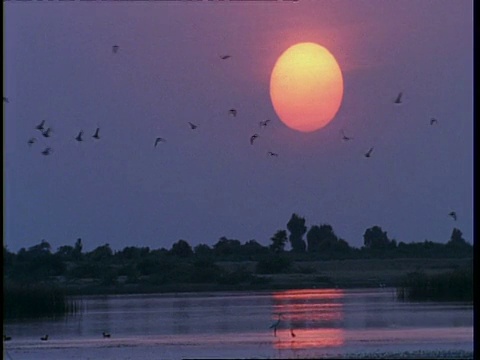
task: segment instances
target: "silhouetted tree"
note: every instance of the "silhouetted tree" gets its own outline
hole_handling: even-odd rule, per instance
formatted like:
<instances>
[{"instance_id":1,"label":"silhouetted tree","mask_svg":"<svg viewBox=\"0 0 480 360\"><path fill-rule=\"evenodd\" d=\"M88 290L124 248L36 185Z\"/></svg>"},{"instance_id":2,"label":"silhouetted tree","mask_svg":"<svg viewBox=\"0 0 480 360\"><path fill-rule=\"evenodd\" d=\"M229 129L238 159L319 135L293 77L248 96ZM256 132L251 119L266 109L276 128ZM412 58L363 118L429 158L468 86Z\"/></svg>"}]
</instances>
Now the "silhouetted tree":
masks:
<instances>
[{"instance_id":1,"label":"silhouetted tree","mask_svg":"<svg viewBox=\"0 0 480 360\"><path fill-rule=\"evenodd\" d=\"M332 225L324 224L319 226L315 225L311 227L307 234L308 252L321 252L334 250L337 243L338 239L336 235L333 230Z\"/></svg>"},{"instance_id":2,"label":"silhouetted tree","mask_svg":"<svg viewBox=\"0 0 480 360\"><path fill-rule=\"evenodd\" d=\"M227 256L232 255L239 254L241 250L241 242L238 240L228 239L225 237L221 237L217 243L213 246L213 250L216 256Z\"/></svg>"},{"instance_id":3,"label":"silhouetted tree","mask_svg":"<svg viewBox=\"0 0 480 360\"><path fill-rule=\"evenodd\" d=\"M272 252L276 253L280 253L284 251L284 248L288 240L287 235L287 231L285 230L278 230L271 239L272 243L269 247Z\"/></svg>"},{"instance_id":4,"label":"silhouetted tree","mask_svg":"<svg viewBox=\"0 0 480 360\"><path fill-rule=\"evenodd\" d=\"M381 227L377 226L373 226L365 231L364 236L363 234L364 240L364 246L369 249L385 249L389 247L390 241L387 235L387 232L383 231Z\"/></svg>"},{"instance_id":5,"label":"silhouetted tree","mask_svg":"<svg viewBox=\"0 0 480 360\"><path fill-rule=\"evenodd\" d=\"M242 253L250 258L268 252L268 248L265 247L260 244L255 240L250 240L245 243L246 244L241 245Z\"/></svg>"},{"instance_id":6,"label":"silhouetted tree","mask_svg":"<svg viewBox=\"0 0 480 360\"><path fill-rule=\"evenodd\" d=\"M90 252L86 254L88 258L94 261L99 262L112 259L113 253L108 243L106 244L98 247L91 252Z\"/></svg>"},{"instance_id":7,"label":"silhouetted tree","mask_svg":"<svg viewBox=\"0 0 480 360\"><path fill-rule=\"evenodd\" d=\"M305 219L301 217L294 213L290 219L287 224L287 228L290 233L289 239L293 252L305 252L306 248L305 240L304 242L303 237L307 229L305 225Z\"/></svg>"},{"instance_id":8,"label":"silhouetted tree","mask_svg":"<svg viewBox=\"0 0 480 360\"><path fill-rule=\"evenodd\" d=\"M184 240L180 240L178 241L172 245L171 254L179 257L184 258L189 257L193 255L193 251L190 245L187 241Z\"/></svg>"},{"instance_id":9,"label":"silhouetted tree","mask_svg":"<svg viewBox=\"0 0 480 360\"><path fill-rule=\"evenodd\" d=\"M204 257L208 257L212 256L213 252L213 251L208 245L204 244L200 244L194 247L194 252L196 256Z\"/></svg>"}]
</instances>

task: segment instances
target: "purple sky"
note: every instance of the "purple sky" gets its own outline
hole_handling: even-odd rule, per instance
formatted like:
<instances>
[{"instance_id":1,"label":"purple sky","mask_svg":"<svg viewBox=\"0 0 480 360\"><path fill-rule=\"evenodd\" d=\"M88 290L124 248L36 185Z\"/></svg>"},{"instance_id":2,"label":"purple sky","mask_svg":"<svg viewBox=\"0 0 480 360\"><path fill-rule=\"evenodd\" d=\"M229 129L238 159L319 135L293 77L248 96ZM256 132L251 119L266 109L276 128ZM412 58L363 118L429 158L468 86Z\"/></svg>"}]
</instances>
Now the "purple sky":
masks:
<instances>
[{"instance_id":1,"label":"purple sky","mask_svg":"<svg viewBox=\"0 0 480 360\"><path fill-rule=\"evenodd\" d=\"M55 251L60 245L72 245L81 236L86 252L108 242L114 251L129 246L169 247L181 238L192 244L215 244L222 235L243 242L253 239L266 246L277 229L284 229L293 212L305 217L307 227L327 223L352 246L362 246L365 229L377 225L398 241L448 241L454 226L460 228L466 240L473 243L473 1L333 1L301 0L297 2L81 2L4 2L4 94L10 101L4 104L4 242L12 252L47 240ZM269 78L277 57L291 45L309 40L326 47L337 59L343 72L345 93L338 115L328 126L311 134L290 130L276 117L269 96ZM44 138L35 127L43 118L53 130L51 138ZM392 103L399 91L404 91L403 104L396 106ZM74 138L83 129L85 141L78 144ZM355 139L342 142L340 129ZM155 137L164 137L167 141L154 148ZM98 142L91 137L98 125L101 129ZM253 146L248 141L253 132L260 135ZM40 153L48 145L54 150L48 157ZM239 111L235 119L227 113L232 106ZM447 215L452 209L458 214L456 223ZM273 119L267 127L260 129L258 122ZM30 148L26 143L31 136L38 139ZM362 155L374 145L371 159ZM189 127L188 120L199 125L193 132ZM278 152L279 158L269 157L267 151ZM118 53L111 52L114 44L120 45ZM220 60L222 54L230 54L233 58ZM432 116L439 122L430 126Z\"/></svg>"}]
</instances>

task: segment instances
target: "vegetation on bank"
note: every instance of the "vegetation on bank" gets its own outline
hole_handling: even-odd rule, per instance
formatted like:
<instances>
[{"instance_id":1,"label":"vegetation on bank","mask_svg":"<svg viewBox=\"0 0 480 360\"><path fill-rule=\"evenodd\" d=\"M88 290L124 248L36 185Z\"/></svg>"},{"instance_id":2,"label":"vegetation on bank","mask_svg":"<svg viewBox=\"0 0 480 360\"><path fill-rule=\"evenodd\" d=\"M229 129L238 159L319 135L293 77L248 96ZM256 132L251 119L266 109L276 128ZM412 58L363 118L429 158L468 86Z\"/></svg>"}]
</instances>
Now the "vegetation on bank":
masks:
<instances>
[{"instance_id":1,"label":"vegetation on bank","mask_svg":"<svg viewBox=\"0 0 480 360\"><path fill-rule=\"evenodd\" d=\"M319 271L312 263L350 260L354 261L386 259L392 264L398 259L414 258L421 259L472 259L473 247L463 239L461 231L454 227L450 240L445 244L428 241L417 243L397 242L377 225L367 229L364 234L364 246L360 248L351 247L346 241L338 237L329 224L314 225L307 231L305 220L294 213L287 224L287 230L279 230L274 233L268 246L264 246L253 239L242 244L239 240L222 237L212 246L202 244L192 247L186 240L177 240L170 249L128 246L119 251L113 251L107 243L84 253L81 238L72 245L63 245L53 252L49 243L45 240L27 249L23 248L14 254L4 247L4 313L29 314L28 306L13 308L14 304L43 303L27 296L29 292L37 294L38 299L46 298L31 284L45 284L45 293L60 293L50 286L61 286L59 291L71 294L147 292L186 289L197 291L201 289L271 289L307 286L324 287L373 284L380 281L385 269L368 270L360 268L355 269L356 278L365 276L364 281L349 282L347 276L340 276L336 279ZM50 296L54 309L64 308L71 312L71 307L60 302L58 297ZM390 279L396 279L395 272L402 275L397 269L389 269ZM55 314L45 304L44 313ZM288 243L292 250L285 250ZM290 277L297 274L303 277ZM32 312L42 313L39 309ZM226 266L233 263L237 266ZM309 279L302 282L298 279Z\"/></svg>"}]
</instances>

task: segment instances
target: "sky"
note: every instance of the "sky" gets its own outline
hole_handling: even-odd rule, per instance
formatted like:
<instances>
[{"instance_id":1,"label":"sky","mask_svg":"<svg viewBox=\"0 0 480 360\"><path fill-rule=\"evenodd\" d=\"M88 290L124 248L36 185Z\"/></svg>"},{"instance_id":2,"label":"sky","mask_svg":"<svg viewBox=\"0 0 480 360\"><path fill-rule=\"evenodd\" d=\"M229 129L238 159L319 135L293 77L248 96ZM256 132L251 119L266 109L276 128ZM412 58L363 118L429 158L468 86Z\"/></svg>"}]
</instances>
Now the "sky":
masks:
<instances>
[{"instance_id":1,"label":"sky","mask_svg":"<svg viewBox=\"0 0 480 360\"><path fill-rule=\"evenodd\" d=\"M81 238L85 252L108 243L114 251L130 246L170 249L179 239L212 246L223 236L245 242L253 239L266 247L276 230L284 230L293 212L305 218L307 227L329 223L337 235L355 247L362 247L365 230L378 224L396 242L448 242L454 226L473 244L473 1L300 0L296 2L278 1L173 1L79 1L4 2L4 94L9 100L3 103L4 151L4 243L11 252L48 240L54 251ZM343 101L335 117L325 128L309 133L296 131L284 125L275 112L269 94L270 75L277 59L290 46L303 42L314 42L330 50L341 68L344 84ZM35 127L42 121L53 130L47 139ZM393 104L399 92L403 92L402 105ZM252 146L248 140L253 133L260 134ZM271 119L267 127L261 129L258 122ZM363 157L368 148L375 147L370 158ZM341 130L354 139L343 142ZM41 155L46 146L52 149L50 156ZM236 118L227 113L232 107L238 110ZM453 210L459 216L455 222L448 214ZM74 140L82 129L84 142ZM167 140L154 147L157 136ZM91 138L98 126L100 139ZM195 130L190 129L188 121L199 125ZM34 136L37 141L30 146L26 142ZM267 151L277 152L279 157L268 156ZM439 122L430 125L432 116Z\"/></svg>"}]
</instances>

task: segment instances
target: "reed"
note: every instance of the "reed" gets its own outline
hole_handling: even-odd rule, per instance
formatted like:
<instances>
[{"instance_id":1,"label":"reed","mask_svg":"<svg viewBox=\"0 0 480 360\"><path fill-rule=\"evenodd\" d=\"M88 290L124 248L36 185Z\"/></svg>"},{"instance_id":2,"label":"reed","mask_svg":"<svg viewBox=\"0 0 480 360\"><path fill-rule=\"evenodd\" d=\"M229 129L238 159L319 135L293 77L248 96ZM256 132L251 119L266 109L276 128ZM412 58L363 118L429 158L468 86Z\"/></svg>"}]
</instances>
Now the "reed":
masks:
<instances>
[{"instance_id":1,"label":"reed","mask_svg":"<svg viewBox=\"0 0 480 360\"><path fill-rule=\"evenodd\" d=\"M4 319L15 319L64 316L74 314L80 310L79 301L69 298L64 290L58 286L51 284L38 283L38 284L10 284L4 284L4 291L3 295L4 301L4 307L3 311Z\"/></svg>"}]
</instances>

